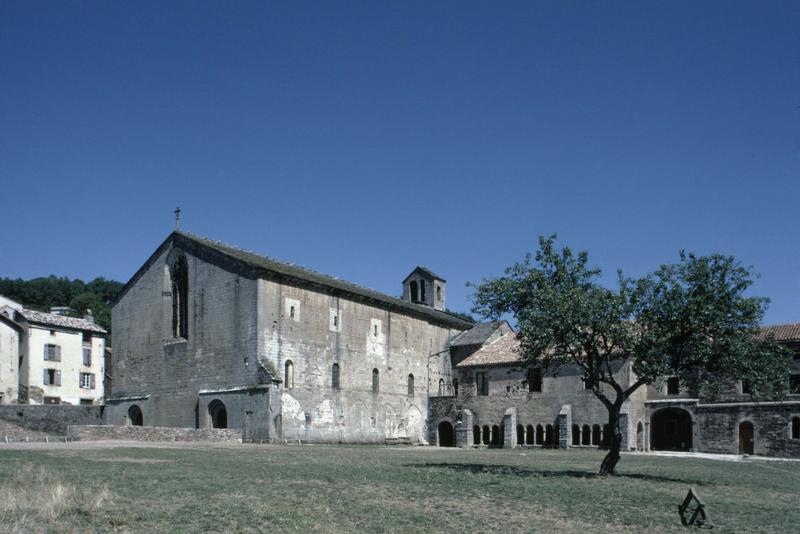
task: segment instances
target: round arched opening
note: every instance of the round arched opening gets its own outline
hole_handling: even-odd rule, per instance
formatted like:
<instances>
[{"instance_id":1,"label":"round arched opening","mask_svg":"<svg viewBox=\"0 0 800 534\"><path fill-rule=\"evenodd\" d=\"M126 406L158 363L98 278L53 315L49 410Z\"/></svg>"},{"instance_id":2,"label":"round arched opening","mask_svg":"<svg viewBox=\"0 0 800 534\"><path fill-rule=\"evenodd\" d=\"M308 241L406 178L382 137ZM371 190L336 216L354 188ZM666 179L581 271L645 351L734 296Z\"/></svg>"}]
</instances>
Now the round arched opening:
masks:
<instances>
[{"instance_id":1,"label":"round arched opening","mask_svg":"<svg viewBox=\"0 0 800 534\"><path fill-rule=\"evenodd\" d=\"M454 431L453 427L451 423L447 421L441 421L438 426L438 445L441 447L455 447L455 438Z\"/></svg>"},{"instance_id":2,"label":"round arched opening","mask_svg":"<svg viewBox=\"0 0 800 534\"><path fill-rule=\"evenodd\" d=\"M128 409L128 414L129 422L131 426L143 426L143 413L138 405L133 405Z\"/></svg>"},{"instance_id":3,"label":"round arched opening","mask_svg":"<svg viewBox=\"0 0 800 534\"><path fill-rule=\"evenodd\" d=\"M211 404L210 402L208 409L211 421L212 428L219 429L224 429L228 428L227 419L227 411L225 406L220 400L214 400Z\"/></svg>"},{"instance_id":4,"label":"round arched opening","mask_svg":"<svg viewBox=\"0 0 800 534\"><path fill-rule=\"evenodd\" d=\"M491 428L491 445L497 447L501 446L501 437L500 426L494 424Z\"/></svg>"},{"instance_id":5,"label":"round arched opening","mask_svg":"<svg viewBox=\"0 0 800 534\"><path fill-rule=\"evenodd\" d=\"M679 451L689 451L692 447L692 422L691 415L685 410L677 408L668 408L655 412L651 419L651 449L656 450Z\"/></svg>"}]
</instances>

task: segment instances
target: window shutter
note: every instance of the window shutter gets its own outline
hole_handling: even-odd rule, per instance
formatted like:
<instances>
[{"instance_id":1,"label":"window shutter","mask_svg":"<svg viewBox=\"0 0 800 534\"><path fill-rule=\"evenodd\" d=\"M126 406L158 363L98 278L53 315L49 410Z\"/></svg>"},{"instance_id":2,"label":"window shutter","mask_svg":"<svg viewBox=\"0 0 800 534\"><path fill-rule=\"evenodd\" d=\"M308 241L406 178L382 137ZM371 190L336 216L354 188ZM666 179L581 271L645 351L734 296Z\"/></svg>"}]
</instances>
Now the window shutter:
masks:
<instances>
[{"instance_id":1,"label":"window shutter","mask_svg":"<svg viewBox=\"0 0 800 534\"><path fill-rule=\"evenodd\" d=\"M90 387L91 389L95 389L96 388L95 375L96 374L92 374L90 375L91 379L90 383L91 381Z\"/></svg>"},{"instance_id":2,"label":"window shutter","mask_svg":"<svg viewBox=\"0 0 800 534\"><path fill-rule=\"evenodd\" d=\"M47 369L44 369L43 372L43 384L45 385L49 385L49 374Z\"/></svg>"},{"instance_id":3,"label":"window shutter","mask_svg":"<svg viewBox=\"0 0 800 534\"><path fill-rule=\"evenodd\" d=\"M43 358L46 362L48 359L48 345L45 344L43 348Z\"/></svg>"},{"instance_id":4,"label":"window shutter","mask_svg":"<svg viewBox=\"0 0 800 534\"><path fill-rule=\"evenodd\" d=\"M56 386L60 386L61 384L61 372L60 370L56 370Z\"/></svg>"},{"instance_id":5,"label":"window shutter","mask_svg":"<svg viewBox=\"0 0 800 534\"><path fill-rule=\"evenodd\" d=\"M56 357L56 361L61 361L61 347L59 346L55 346Z\"/></svg>"}]
</instances>

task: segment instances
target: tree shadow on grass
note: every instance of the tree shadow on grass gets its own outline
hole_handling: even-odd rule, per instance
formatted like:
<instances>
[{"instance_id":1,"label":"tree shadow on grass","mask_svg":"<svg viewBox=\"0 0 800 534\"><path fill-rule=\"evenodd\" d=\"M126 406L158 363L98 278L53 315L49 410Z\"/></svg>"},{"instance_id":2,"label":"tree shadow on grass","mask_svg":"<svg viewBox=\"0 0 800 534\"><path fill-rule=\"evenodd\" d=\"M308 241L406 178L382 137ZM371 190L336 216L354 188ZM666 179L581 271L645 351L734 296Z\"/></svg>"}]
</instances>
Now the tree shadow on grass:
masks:
<instances>
[{"instance_id":1,"label":"tree shadow on grass","mask_svg":"<svg viewBox=\"0 0 800 534\"><path fill-rule=\"evenodd\" d=\"M603 477L592 471L566 470L549 470L531 469L505 465L479 464L445 463L419 463L417 464L405 464L405 467L422 468L445 469L464 473L481 474L504 475L528 478L566 478L589 479L601 479L610 477ZM642 480L651 482L676 483L698 486L705 486L704 482L696 480L689 480L639 473L619 473L614 477L618 478Z\"/></svg>"}]
</instances>

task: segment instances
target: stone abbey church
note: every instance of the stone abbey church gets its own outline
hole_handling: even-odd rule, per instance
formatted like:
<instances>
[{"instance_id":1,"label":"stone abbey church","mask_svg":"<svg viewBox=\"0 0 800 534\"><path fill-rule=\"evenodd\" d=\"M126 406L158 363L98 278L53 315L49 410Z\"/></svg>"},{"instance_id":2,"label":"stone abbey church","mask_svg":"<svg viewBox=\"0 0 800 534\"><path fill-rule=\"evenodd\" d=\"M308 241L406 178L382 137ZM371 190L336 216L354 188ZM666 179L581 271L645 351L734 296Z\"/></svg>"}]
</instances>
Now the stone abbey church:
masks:
<instances>
[{"instance_id":1,"label":"stone abbey church","mask_svg":"<svg viewBox=\"0 0 800 534\"><path fill-rule=\"evenodd\" d=\"M361 286L176 230L163 242L125 286L113 307L113 394L107 399L106 424L241 429L245 441L372 443L403 442L446 446L603 447L608 435L606 409L585 386L578 369L562 368L556 376L524 363L517 352L518 343L511 327L502 321L474 325L446 311L446 281L423 267L416 267L402 283L403 297L389 296ZM800 366L795 358L789 379L792 394L783 399L756 402L740 384L714 402L697 398L673 381L640 389L626 404L621 422L625 450L684 450L800 457ZM800 356L800 324L766 328L779 340ZM634 374L626 364L615 369L621 384L634 381Z\"/></svg>"}]
</instances>

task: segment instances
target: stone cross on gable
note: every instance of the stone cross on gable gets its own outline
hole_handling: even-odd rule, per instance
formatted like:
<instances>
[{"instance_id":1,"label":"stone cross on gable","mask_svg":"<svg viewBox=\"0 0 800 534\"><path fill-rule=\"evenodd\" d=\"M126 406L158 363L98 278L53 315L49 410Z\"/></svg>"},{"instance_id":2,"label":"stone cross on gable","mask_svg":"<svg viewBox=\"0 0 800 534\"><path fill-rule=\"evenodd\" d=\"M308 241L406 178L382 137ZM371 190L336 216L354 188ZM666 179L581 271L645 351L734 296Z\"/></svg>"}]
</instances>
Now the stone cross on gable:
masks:
<instances>
[{"instance_id":1,"label":"stone cross on gable","mask_svg":"<svg viewBox=\"0 0 800 534\"><path fill-rule=\"evenodd\" d=\"M174 211L175 215L175 228L176 230L180 230L180 216L181 210L178 206Z\"/></svg>"}]
</instances>

